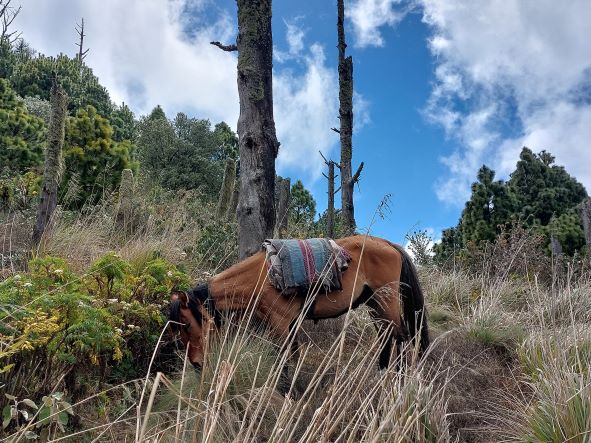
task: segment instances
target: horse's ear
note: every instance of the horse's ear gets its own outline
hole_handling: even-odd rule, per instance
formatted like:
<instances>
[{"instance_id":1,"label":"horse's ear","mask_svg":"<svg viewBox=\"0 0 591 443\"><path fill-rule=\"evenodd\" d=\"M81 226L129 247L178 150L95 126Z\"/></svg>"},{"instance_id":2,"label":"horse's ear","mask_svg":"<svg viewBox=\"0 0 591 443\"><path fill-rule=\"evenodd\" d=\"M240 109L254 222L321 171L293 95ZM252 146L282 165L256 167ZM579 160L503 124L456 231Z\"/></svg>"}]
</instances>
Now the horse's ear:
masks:
<instances>
[{"instance_id":1,"label":"horse's ear","mask_svg":"<svg viewBox=\"0 0 591 443\"><path fill-rule=\"evenodd\" d=\"M174 301L178 300L183 308L188 308L189 300L187 293L184 291L174 290L171 295L171 300Z\"/></svg>"}]
</instances>

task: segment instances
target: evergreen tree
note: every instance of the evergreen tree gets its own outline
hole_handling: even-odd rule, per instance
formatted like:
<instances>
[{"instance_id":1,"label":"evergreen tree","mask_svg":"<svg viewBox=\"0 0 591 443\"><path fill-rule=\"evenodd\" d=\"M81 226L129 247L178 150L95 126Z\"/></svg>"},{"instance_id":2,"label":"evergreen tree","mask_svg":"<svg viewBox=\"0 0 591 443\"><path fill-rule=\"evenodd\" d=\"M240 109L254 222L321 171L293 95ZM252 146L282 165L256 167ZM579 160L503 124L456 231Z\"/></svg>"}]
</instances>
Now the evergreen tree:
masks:
<instances>
[{"instance_id":1,"label":"evergreen tree","mask_svg":"<svg viewBox=\"0 0 591 443\"><path fill-rule=\"evenodd\" d=\"M585 245L585 239L583 227L579 211L571 209L557 217L553 217L547 225L540 229L547 239L547 252L550 253L550 237L553 236L561 245L563 253L571 256L577 251L581 250Z\"/></svg>"},{"instance_id":2,"label":"evergreen tree","mask_svg":"<svg viewBox=\"0 0 591 443\"><path fill-rule=\"evenodd\" d=\"M554 164L555 159L550 153L543 151L539 154L535 154L525 146L521 153L516 169L512 174L508 184L516 197L519 210L518 215L523 222L529 225L538 224L544 226L548 224L553 216L559 216L580 203L587 195L584 186L568 174L563 167Z\"/></svg>"},{"instance_id":3,"label":"evergreen tree","mask_svg":"<svg viewBox=\"0 0 591 443\"><path fill-rule=\"evenodd\" d=\"M2 169L6 168L14 173L20 173L30 168L39 166L43 160L43 148L45 129L43 120L28 113L24 104L16 95L7 80L0 78L0 164Z\"/></svg>"},{"instance_id":4,"label":"evergreen tree","mask_svg":"<svg viewBox=\"0 0 591 443\"><path fill-rule=\"evenodd\" d=\"M290 225L296 225L303 224L310 225L313 223L316 213L316 203L312 195L304 186L301 180L297 180L291 188L289 212Z\"/></svg>"},{"instance_id":5,"label":"evergreen tree","mask_svg":"<svg viewBox=\"0 0 591 443\"><path fill-rule=\"evenodd\" d=\"M506 184L502 181L494 181L495 172L483 164L478 173L478 181L472 184L472 194L470 199L466 204L461 216L460 227L462 238L464 244L470 241L477 243L484 241L493 241L500 231L501 227L510 221L514 206L514 200Z\"/></svg>"},{"instance_id":6,"label":"evergreen tree","mask_svg":"<svg viewBox=\"0 0 591 443\"><path fill-rule=\"evenodd\" d=\"M224 122L220 122L214 126L214 138L215 140L217 157L221 159L228 158L237 159L239 155L238 150L238 138L234 131Z\"/></svg>"},{"instance_id":7,"label":"evergreen tree","mask_svg":"<svg viewBox=\"0 0 591 443\"><path fill-rule=\"evenodd\" d=\"M13 53L11 44L6 40L0 39L0 78L9 78L13 71L16 61L15 54Z\"/></svg>"},{"instance_id":8,"label":"evergreen tree","mask_svg":"<svg viewBox=\"0 0 591 443\"><path fill-rule=\"evenodd\" d=\"M113 139L118 142L120 142L124 140L135 141L137 125L134 114L128 106L124 103L114 109L109 119L113 129Z\"/></svg>"},{"instance_id":9,"label":"evergreen tree","mask_svg":"<svg viewBox=\"0 0 591 443\"><path fill-rule=\"evenodd\" d=\"M157 105L151 112L147 119L151 121L161 119L167 119L167 117L164 111L160 105Z\"/></svg>"},{"instance_id":10,"label":"evergreen tree","mask_svg":"<svg viewBox=\"0 0 591 443\"><path fill-rule=\"evenodd\" d=\"M76 207L86 203L95 203L102 197L118 187L122 170L134 167L132 160L132 144L128 141L117 142L113 140L113 129L107 119L103 117L92 106L88 106L84 109L80 109L74 117L69 117L67 121L64 157L66 168L63 181L67 183L76 176L82 193L71 204Z\"/></svg>"},{"instance_id":11,"label":"evergreen tree","mask_svg":"<svg viewBox=\"0 0 591 443\"><path fill-rule=\"evenodd\" d=\"M218 198L218 192L222 184L224 166L227 158L234 158L236 154L236 136L225 123L218 124L212 132L209 120L191 118L180 112L173 121L169 121L161 108L157 106L148 117L144 118L139 125L138 154L143 173L154 183L169 189L198 189L208 198L213 201Z\"/></svg>"},{"instance_id":12,"label":"evergreen tree","mask_svg":"<svg viewBox=\"0 0 591 443\"><path fill-rule=\"evenodd\" d=\"M32 58L24 58L17 62L9 78L16 92L21 96L37 96L45 100L49 100L52 79L55 72L60 80L69 98L69 110L71 114L91 104L103 117L109 117L113 109L108 92L100 83L89 67L61 53L58 57L49 57L42 55Z\"/></svg>"},{"instance_id":13,"label":"evergreen tree","mask_svg":"<svg viewBox=\"0 0 591 443\"><path fill-rule=\"evenodd\" d=\"M451 227L442 231L442 237L441 242L435 244L433 248L436 260L440 262L444 262L450 259L460 251L464 244L460 231L458 227Z\"/></svg>"},{"instance_id":14,"label":"evergreen tree","mask_svg":"<svg viewBox=\"0 0 591 443\"><path fill-rule=\"evenodd\" d=\"M486 241L494 241L504 225L519 223L531 227L545 236L548 249L551 236L561 243L564 253L571 255L585 244L582 222L578 214L581 203L587 195L585 188L565 171L564 167L555 165L555 158L546 151L536 154L524 146L515 170L507 183L494 180L494 171L485 166L479 170L478 179L472 186L472 194L463 211L458 226L443 231L442 242L434 248L438 260L444 260L459 252L469 242L474 242L477 246Z\"/></svg>"},{"instance_id":15,"label":"evergreen tree","mask_svg":"<svg viewBox=\"0 0 591 443\"><path fill-rule=\"evenodd\" d=\"M46 126L50 125L49 124L50 117L51 111L51 106L49 101L41 99L42 98L28 96L23 99L23 102L26 108L28 113L42 119Z\"/></svg>"}]
</instances>

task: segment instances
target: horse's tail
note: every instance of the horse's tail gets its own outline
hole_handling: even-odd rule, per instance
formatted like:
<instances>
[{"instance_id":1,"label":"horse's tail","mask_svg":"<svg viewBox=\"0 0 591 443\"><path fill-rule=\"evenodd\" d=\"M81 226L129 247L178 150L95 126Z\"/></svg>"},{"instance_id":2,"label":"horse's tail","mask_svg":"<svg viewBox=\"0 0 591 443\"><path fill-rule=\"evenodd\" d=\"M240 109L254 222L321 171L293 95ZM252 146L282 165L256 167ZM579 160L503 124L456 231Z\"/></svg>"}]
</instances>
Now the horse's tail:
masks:
<instances>
[{"instance_id":1,"label":"horse's tail","mask_svg":"<svg viewBox=\"0 0 591 443\"><path fill-rule=\"evenodd\" d=\"M414 340L419 330L420 336L419 353L423 354L426 350L429 344L429 334L428 330L426 309L424 305L424 297L420 285L416 269L409 254L399 245L390 243L401 255L402 259L400 281L400 291L402 299L403 311L409 334Z\"/></svg>"}]
</instances>

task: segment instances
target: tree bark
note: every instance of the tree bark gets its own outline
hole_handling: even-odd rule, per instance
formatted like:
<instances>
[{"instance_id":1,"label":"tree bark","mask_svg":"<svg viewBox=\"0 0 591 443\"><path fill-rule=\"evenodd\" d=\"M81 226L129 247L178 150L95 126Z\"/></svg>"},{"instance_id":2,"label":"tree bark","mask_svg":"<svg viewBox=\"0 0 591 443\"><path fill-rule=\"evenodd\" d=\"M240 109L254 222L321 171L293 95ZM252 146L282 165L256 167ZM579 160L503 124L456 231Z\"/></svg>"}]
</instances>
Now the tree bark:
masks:
<instances>
[{"instance_id":1,"label":"tree bark","mask_svg":"<svg viewBox=\"0 0 591 443\"><path fill-rule=\"evenodd\" d=\"M116 214L116 221L119 227L122 229L125 237L133 232L133 218L134 196L135 190L133 173L131 169L124 169L121 174L121 179L119 189L119 196Z\"/></svg>"},{"instance_id":2,"label":"tree bark","mask_svg":"<svg viewBox=\"0 0 591 443\"><path fill-rule=\"evenodd\" d=\"M82 65L84 59L89 51L89 49L84 50L84 38L87 34L84 34L84 18L82 18L81 23L80 25L77 25L76 30L79 36L79 41L76 45L79 47L79 51L76 57L80 65Z\"/></svg>"},{"instance_id":3,"label":"tree bark","mask_svg":"<svg viewBox=\"0 0 591 443\"><path fill-rule=\"evenodd\" d=\"M271 0L237 0L238 12L238 35L237 39L238 59L238 88L240 103L240 114L237 126L239 141L241 183L237 213L239 228L239 257L243 259L259 251L263 240L272 236L275 222L274 197L275 177L275 161L279 146L276 135L273 113L272 86L272 57Z\"/></svg>"},{"instance_id":4,"label":"tree bark","mask_svg":"<svg viewBox=\"0 0 591 443\"><path fill-rule=\"evenodd\" d=\"M217 217L220 218L226 215L228 210L234 189L234 185L236 180L236 163L234 159L228 158L226 162L222 186L219 195L217 207Z\"/></svg>"},{"instance_id":5,"label":"tree bark","mask_svg":"<svg viewBox=\"0 0 591 443\"><path fill-rule=\"evenodd\" d=\"M344 0L338 0L338 21L337 19L339 62L338 61L339 83L339 108L340 128L338 131L340 135L341 153L340 170L341 168L341 211L343 223L344 235L350 235L354 233L356 226L354 215L353 195L354 185L358 179L362 166L360 167L355 175L352 174L352 141L353 119L353 65L351 56L345 57L345 51L346 47L344 25Z\"/></svg>"},{"instance_id":6,"label":"tree bark","mask_svg":"<svg viewBox=\"0 0 591 443\"><path fill-rule=\"evenodd\" d=\"M557 257L558 256L562 255L563 249L562 251L562 246L559 240L553 235L551 235L550 241L552 254Z\"/></svg>"},{"instance_id":7,"label":"tree bark","mask_svg":"<svg viewBox=\"0 0 591 443\"><path fill-rule=\"evenodd\" d=\"M327 220L327 227L326 234L328 238L334 238L334 222L335 210L334 199L335 193L334 188L335 174L334 163L332 160L328 162L328 197Z\"/></svg>"},{"instance_id":8,"label":"tree bark","mask_svg":"<svg viewBox=\"0 0 591 443\"><path fill-rule=\"evenodd\" d=\"M289 178L285 178L279 180L277 184L279 189L278 190L277 213L276 215L277 219L277 238L285 238L287 233L288 223L288 212L290 200L290 195L291 183Z\"/></svg>"},{"instance_id":9,"label":"tree bark","mask_svg":"<svg viewBox=\"0 0 591 443\"><path fill-rule=\"evenodd\" d=\"M591 258L591 197L586 197L583 201L582 205L582 209L581 213L584 230L586 244L587 248L587 252Z\"/></svg>"},{"instance_id":10,"label":"tree bark","mask_svg":"<svg viewBox=\"0 0 591 443\"><path fill-rule=\"evenodd\" d=\"M325 233L328 238L334 238L335 233L334 230L334 222L335 214L334 197L336 193L334 189L335 177L335 162L331 160L327 160L320 150L319 152L328 168L328 175L322 174L327 178L328 184L328 200L326 222L326 231ZM337 129L336 132L340 132Z\"/></svg>"},{"instance_id":11,"label":"tree bark","mask_svg":"<svg viewBox=\"0 0 591 443\"><path fill-rule=\"evenodd\" d=\"M45 153L45 161L43 178L43 182L40 195L40 201L37 212L36 223L33 230L32 241L34 246L38 246L45 230L57 205L57 194L61 170L62 156L62 152L65 135L65 121L67 113L67 96L61 85L54 78L50 95L51 111L47 137L47 145Z\"/></svg>"},{"instance_id":12,"label":"tree bark","mask_svg":"<svg viewBox=\"0 0 591 443\"><path fill-rule=\"evenodd\" d=\"M237 177L234 184L233 191L226 215L226 219L229 221L234 221L236 218L237 204L238 204L240 188L240 177Z\"/></svg>"}]
</instances>

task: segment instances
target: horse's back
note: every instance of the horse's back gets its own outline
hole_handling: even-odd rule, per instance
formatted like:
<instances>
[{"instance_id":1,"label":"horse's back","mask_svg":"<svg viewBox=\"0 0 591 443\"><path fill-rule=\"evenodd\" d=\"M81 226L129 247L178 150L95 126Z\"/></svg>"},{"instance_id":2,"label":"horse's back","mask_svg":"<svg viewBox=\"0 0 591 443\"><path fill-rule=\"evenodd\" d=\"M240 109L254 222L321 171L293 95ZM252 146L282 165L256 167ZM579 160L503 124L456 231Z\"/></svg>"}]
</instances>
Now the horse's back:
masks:
<instances>
[{"instance_id":1,"label":"horse's back","mask_svg":"<svg viewBox=\"0 0 591 443\"><path fill-rule=\"evenodd\" d=\"M355 270L356 268L364 273L368 278L378 272L388 274L381 278L391 279L396 276L392 274L399 274L402 260L402 255L400 251L402 247L382 238L365 235L356 235L336 240L337 244L347 250L354 259L350 265L350 270Z\"/></svg>"}]
</instances>

